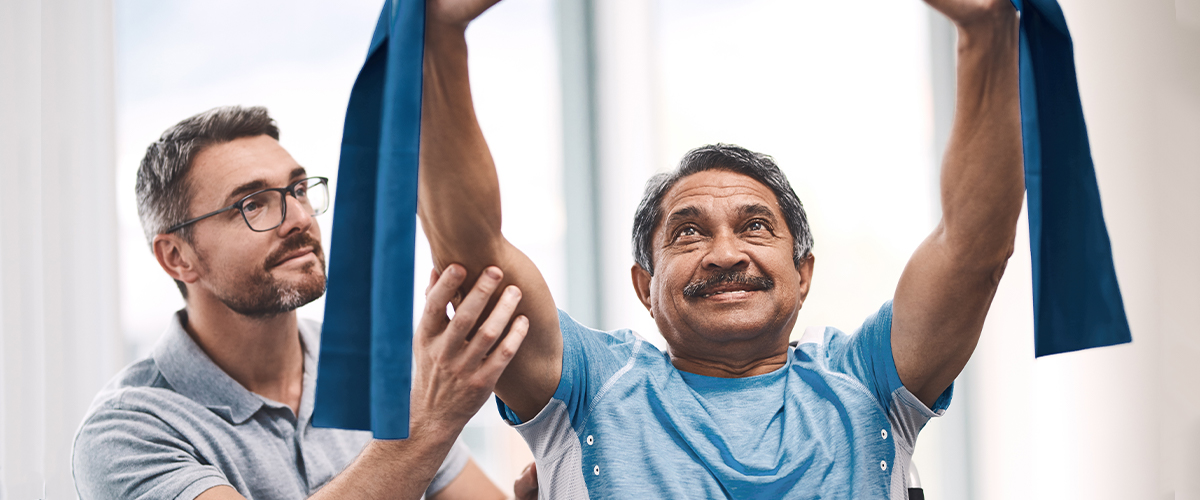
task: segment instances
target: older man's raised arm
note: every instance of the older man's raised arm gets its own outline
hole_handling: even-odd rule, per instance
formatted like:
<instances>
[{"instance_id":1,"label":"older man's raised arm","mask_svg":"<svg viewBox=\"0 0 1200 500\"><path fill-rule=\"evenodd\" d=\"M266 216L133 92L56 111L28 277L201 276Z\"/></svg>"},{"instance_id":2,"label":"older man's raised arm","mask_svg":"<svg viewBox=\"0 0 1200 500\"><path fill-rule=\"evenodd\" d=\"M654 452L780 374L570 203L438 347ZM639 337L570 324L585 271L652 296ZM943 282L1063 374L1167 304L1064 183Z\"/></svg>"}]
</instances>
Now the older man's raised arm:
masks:
<instances>
[{"instance_id":1,"label":"older man's raised arm","mask_svg":"<svg viewBox=\"0 0 1200 500\"><path fill-rule=\"evenodd\" d=\"M1012 252L1024 192L1018 70L1018 17L1009 0L926 0L929 4L949 17L959 27L957 113L941 174L942 221L911 258L900 280L893 304L892 347L898 373L905 386L930 407L964 368L979 339L983 323L1007 261Z\"/></svg>"},{"instance_id":2,"label":"older man's raised arm","mask_svg":"<svg viewBox=\"0 0 1200 500\"><path fill-rule=\"evenodd\" d=\"M530 322L526 340L496 385L495 393L523 420L531 419L548 403L558 385L562 361L562 341L555 304L547 286L536 266L501 235L501 207L498 181L493 161L475 116L469 84L465 30L468 23L499 0L432 0L427 3L427 14L422 113L418 210L438 270L454 263L463 264L470 276L463 282L470 283L485 270L500 272L492 266L503 269L503 285L516 285L523 294L517 313L526 316Z\"/></svg>"}]
</instances>

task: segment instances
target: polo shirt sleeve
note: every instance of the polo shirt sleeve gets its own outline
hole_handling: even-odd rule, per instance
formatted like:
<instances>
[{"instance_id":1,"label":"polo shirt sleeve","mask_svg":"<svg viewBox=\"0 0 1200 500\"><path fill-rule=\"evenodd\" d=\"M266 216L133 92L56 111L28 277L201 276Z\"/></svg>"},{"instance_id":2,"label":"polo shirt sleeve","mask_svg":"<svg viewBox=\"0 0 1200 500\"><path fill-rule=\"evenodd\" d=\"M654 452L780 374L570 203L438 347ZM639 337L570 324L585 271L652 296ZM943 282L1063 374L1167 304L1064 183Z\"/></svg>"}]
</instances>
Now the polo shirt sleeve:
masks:
<instances>
[{"instance_id":1,"label":"polo shirt sleeve","mask_svg":"<svg viewBox=\"0 0 1200 500\"><path fill-rule=\"evenodd\" d=\"M892 302L888 301L876 312L867 318L859 329L849 336L831 328L827 335L828 357L831 369L851 376L868 389L882 408L890 414L895 412L895 403L900 402L907 406L919 406L911 409L930 417L941 414L949 404L952 393L952 385L939 397L933 408L926 408L902 383L895 364L891 344Z\"/></svg>"},{"instance_id":2,"label":"polo shirt sleeve","mask_svg":"<svg viewBox=\"0 0 1200 500\"><path fill-rule=\"evenodd\" d=\"M193 447L162 420L146 412L118 408L110 402L102 405L86 419L76 436L72 458L72 470L80 500L129 499L158 499L191 500L212 487L230 484L220 470L199 460Z\"/></svg>"},{"instance_id":3,"label":"polo shirt sleeve","mask_svg":"<svg viewBox=\"0 0 1200 500\"><path fill-rule=\"evenodd\" d=\"M562 404L573 428L578 428L585 418L591 402L605 383L629 361L642 342L631 330L621 330L606 332L591 329L577 322L566 313L559 310L560 329L563 339L563 356L560 380L551 401L553 405ZM502 417L511 424L515 425L523 423L498 397L497 402Z\"/></svg>"}]
</instances>

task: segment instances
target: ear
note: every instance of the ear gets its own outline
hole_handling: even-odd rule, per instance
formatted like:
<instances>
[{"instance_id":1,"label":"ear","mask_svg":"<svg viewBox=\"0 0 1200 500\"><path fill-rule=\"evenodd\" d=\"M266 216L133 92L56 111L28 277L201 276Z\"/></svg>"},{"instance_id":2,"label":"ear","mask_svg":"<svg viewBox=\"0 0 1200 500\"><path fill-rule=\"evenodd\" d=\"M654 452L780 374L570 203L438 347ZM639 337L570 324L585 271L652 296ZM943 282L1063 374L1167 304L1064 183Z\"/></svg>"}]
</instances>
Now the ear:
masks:
<instances>
[{"instance_id":1,"label":"ear","mask_svg":"<svg viewBox=\"0 0 1200 500\"><path fill-rule=\"evenodd\" d=\"M172 278L187 284L195 283L201 276L198 258L192 248L178 236L171 234L158 234L152 242L152 249L161 268Z\"/></svg>"},{"instance_id":2,"label":"ear","mask_svg":"<svg viewBox=\"0 0 1200 500\"><path fill-rule=\"evenodd\" d=\"M815 256L810 252L808 256L797 266L797 270L800 276L800 281L798 289L799 299L801 303L805 300L809 291L815 263Z\"/></svg>"},{"instance_id":3,"label":"ear","mask_svg":"<svg viewBox=\"0 0 1200 500\"><path fill-rule=\"evenodd\" d=\"M653 319L653 311L651 307L650 290L650 285L652 278L651 274L637 264L634 264L631 268L631 276L634 287L639 299L648 311Z\"/></svg>"}]
</instances>

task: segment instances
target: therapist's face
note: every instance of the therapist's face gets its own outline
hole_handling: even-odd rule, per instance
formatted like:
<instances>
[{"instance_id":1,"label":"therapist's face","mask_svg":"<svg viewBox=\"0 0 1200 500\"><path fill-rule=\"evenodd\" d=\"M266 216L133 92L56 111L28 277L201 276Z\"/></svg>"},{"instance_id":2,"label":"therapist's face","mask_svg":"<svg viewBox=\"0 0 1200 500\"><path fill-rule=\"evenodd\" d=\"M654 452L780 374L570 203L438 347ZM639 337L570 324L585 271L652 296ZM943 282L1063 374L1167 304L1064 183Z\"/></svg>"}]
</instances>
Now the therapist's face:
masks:
<instances>
[{"instance_id":1,"label":"therapist's face","mask_svg":"<svg viewBox=\"0 0 1200 500\"><path fill-rule=\"evenodd\" d=\"M189 293L207 293L235 312L252 317L270 316L291 311L320 297L325 291L325 262L318 223L289 194L286 217L281 225L269 231L259 232L251 230L237 209L194 223L192 248L198 274L189 286ZM196 216L225 207L258 190L285 187L308 176L305 171L276 140L266 135L238 139L206 148L195 157L188 178L192 193L189 215Z\"/></svg>"}]
</instances>

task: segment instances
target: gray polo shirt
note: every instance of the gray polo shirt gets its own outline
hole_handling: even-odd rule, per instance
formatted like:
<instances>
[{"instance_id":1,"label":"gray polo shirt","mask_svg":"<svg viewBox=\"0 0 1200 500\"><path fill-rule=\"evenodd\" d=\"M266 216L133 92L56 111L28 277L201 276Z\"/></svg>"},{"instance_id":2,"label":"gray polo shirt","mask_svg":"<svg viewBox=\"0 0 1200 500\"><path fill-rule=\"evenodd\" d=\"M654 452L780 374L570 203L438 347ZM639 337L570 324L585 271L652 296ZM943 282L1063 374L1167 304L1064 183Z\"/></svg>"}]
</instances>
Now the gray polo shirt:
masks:
<instances>
[{"instance_id":1,"label":"gray polo shirt","mask_svg":"<svg viewBox=\"0 0 1200 500\"><path fill-rule=\"evenodd\" d=\"M72 462L77 491L82 500L125 499L156 499L191 500L210 487L230 485L249 500L305 499L343 470L359 453L371 437L369 432L316 428L311 425L320 329L319 323L300 320L300 333L305 348L303 389L298 417L285 405L250 392L217 367L181 327L182 310L175 316L150 356L123 369L96 397L75 438ZM458 476L469 457L464 445L456 442L425 493L434 494Z\"/></svg>"}]
</instances>

